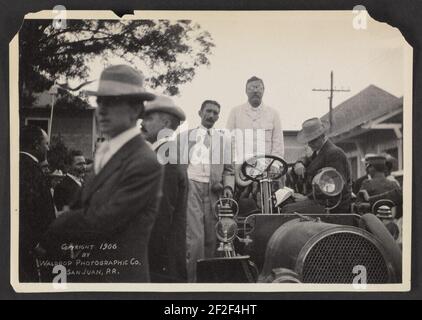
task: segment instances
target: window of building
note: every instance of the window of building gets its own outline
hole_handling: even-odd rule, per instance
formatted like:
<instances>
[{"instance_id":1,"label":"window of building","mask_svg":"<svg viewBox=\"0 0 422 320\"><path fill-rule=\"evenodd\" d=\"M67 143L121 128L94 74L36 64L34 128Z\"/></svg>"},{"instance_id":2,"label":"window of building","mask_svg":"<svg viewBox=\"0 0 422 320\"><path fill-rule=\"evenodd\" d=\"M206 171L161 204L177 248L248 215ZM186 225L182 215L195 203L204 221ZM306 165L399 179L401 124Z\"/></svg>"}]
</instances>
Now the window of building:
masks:
<instances>
[{"instance_id":1,"label":"window of building","mask_svg":"<svg viewBox=\"0 0 422 320\"><path fill-rule=\"evenodd\" d=\"M47 118L36 118L29 117L25 119L25 125L31 125L39 127L45 131L47 133L48 133L49 125L49 119Z\"/></svg>"}]
</instances>

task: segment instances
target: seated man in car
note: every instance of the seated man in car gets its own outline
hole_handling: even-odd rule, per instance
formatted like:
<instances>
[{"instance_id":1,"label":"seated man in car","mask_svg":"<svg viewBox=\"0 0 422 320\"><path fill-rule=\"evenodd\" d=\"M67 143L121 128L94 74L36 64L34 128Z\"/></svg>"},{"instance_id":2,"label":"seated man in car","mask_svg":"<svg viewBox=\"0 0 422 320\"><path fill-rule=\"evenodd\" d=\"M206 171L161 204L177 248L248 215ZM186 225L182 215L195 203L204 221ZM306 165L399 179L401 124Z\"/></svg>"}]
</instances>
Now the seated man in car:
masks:
<instances>
[{"instance_id":1,"label":"seated man in car","mask_svg":"<svg viewBox=\"0 0 422 320\"><path fill-rule=\"evenodd\" d=\"M393 201L398 207L401 206L402 200L402 191L399 185L394 181L388 179L385 174L386 170L386 157L382 155L374 155L366 160L367 170L371 171L371 179L365 180L362 185L358 193L358 197L365 201L370 202L371 205L375 203L377 200L386 199Z\"/></svg>"},{"instance_id":2,"label":"seated man in car","mask_svg":"<svg viewBox=\"0 0 422 320\"><path fill-rule=\"evenodd\" d=\"M351 176L349 164L344 151L332 143L326 136L326 127L319 118L313 118L303 122L302 129L298 134L298 142L307 143L313 152L311 156L303 158L296 162L293 169L296 175L303 177L308 185L306 189L310 191L306 196L298 193L294 194L295 203L288 204L281 208L281 212L318 213L325 212L324 207L313 199L311 183L316 174L323 168L327 167L331 167L338 171L343 178L344 182L344 186L341 195L341 201L331 212L346 213L350 211L351 191Z\"/></svg>"}]
</instances>

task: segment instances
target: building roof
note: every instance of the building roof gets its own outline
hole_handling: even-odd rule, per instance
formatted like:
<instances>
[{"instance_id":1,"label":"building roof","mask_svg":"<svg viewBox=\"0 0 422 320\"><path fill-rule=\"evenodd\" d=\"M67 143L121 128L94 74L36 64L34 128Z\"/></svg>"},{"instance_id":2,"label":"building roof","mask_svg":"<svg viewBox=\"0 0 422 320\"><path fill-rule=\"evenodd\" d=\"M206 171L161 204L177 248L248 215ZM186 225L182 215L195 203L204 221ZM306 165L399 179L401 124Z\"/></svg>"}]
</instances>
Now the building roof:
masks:
<instances>
[{"instance_id":1,"label":"building roof","mask_svg":"<svg viewBox=\"0 0 422 320\"><path fill-rule=\"evenodd\" d=\"M403 98L399 98L372 84L360 92L337 106L333 110L333 127L330 136L336 136L349 131L369 121L373 120L403 107ZM329 112L320 118L328 123L329 123Z\"/></svg>"}]
</instances>

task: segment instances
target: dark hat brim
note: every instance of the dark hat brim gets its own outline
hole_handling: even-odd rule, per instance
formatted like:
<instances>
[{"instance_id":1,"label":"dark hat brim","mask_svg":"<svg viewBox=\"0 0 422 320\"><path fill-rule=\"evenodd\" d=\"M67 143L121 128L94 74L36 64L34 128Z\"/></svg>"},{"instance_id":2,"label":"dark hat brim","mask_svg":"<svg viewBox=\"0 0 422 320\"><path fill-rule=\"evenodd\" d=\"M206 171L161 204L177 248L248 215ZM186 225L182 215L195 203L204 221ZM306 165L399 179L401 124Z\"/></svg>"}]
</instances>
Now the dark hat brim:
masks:
<instances>
[{"instance_id":1,"label":"dark hat brim","mask_svg":"<svg viewBox=\"0 0 422 320\"><path fill-rule=\"evenodd\" d=\"M173 115L179 119L180 121L184 121L186 120L186 116L182 110L175 107L161 106L155 106L157 107L149 108L145 108L144 114L146 115L152 113L156 112L160 112L167 113Z\"/></svg>"}]
</instances>

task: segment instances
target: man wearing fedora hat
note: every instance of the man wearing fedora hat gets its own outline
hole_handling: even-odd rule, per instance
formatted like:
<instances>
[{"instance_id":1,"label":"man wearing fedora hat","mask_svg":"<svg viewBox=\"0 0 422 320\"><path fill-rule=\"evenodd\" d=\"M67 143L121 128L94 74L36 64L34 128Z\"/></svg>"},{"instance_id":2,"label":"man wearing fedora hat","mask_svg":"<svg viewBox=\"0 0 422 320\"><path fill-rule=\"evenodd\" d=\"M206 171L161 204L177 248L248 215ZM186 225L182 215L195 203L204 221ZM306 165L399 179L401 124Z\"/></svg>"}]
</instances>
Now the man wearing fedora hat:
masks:
<instances>
[{"instance_id":1,"label":"man wearing fedora hat","mask_svg":"<svg viewBox=\"0 0 422 320\"><path fill-rule=\"evenodd\" d=\"M161 145L171 140L175 131L180 126L181 122L187 120L183 109L176 105L172 99L163 95L159 95L153 100L145 103L145 108L141 131L146 140L152 144L152 150L158 151Z\"/></svg>"},{"instance_id":2,"label":"man wearing fedora hat","mask_svg":"<svg viewBox=\"0 0 422 320\"><path fill-rule=\"evenodd\" d=\"M140 131L136 124L143 111L143 101L152 100L155 96L145 91L143 84L144 78L141 73L127 65L115 65L104 69L100 77L98 91L86 93L97 97L96 117L99 129L106 139L96 150L94 168L95 174L87 181L78 199L71 208L52 223L46 234L42 245L49 252L57 252L63 243L92 245L85 262L89 263L98 261L119 263L111 268L105 268L100 272L88 275L82 273L67 277L69 282L149 282L148 245L151 230L157 214L158 196L161 185L162 169L156 158L155 154L140 135Z\"/></svg>"},{"instance_id":3,"label":"man wearing fedora hat","mask_svg":"<svg viewBox=\"0 0 422 320\"><path fill-rule=\"evenodd\" d=\"M297 138L299 142L307 144L313 152L310 157L305 157L296 162L293 170L296 175L304 177L308 186L307 190L311 190L311 184L313 177L317 174L319 170L325 167L331 167L337 170L342 176L345 182L342 194L342 200L339 206L332 212L349 212L350 208L351 192L351 178L350 167L346 155L344 151L331 142L326 135L327 127L319 118L312 118L302 123L302 129L298 134ZM297 194L293 194L297 203L288 204L282 208L282 212L298 212L307 213L317 211L323 211L323 208L312 199L312 194L305 195Z\"/></svg>"},{"instance_id":4,"label":"man wearing fedora hat","mask_svg":"<svg viewBox=\"0 0 422 320\"><path fill-rule=\"evenodd\" d=\"M177 150L169 145L176 143L172 139L174 132L186 118L183 110L174 104L173 100L165 96L157 96L154 100L145 103L145 110L142 125L142 134L151 144L152 149L157 153L158 160L164 164L164 172L162 194L157 217L151 235L149 246L149 255L151 282L186 282L186 219L187 189L188 185L186 172L179 163L165 163L161 160L169 157L170 150ZM160 157L161 153L165 157Z\"/></svg>"}]
</instances>

